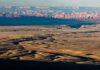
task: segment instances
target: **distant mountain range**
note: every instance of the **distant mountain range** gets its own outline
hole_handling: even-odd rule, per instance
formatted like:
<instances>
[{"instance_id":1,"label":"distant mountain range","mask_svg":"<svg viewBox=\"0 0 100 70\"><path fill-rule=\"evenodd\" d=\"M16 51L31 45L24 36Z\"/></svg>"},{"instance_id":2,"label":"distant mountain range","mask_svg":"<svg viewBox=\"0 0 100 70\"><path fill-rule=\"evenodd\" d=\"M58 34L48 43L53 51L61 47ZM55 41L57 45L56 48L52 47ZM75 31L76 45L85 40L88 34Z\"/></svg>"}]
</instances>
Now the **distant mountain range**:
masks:
<instances>
[{"instance_id":1,"label":"distant mountain range","mask_svg":"<svg viewBox=\"0 0 100 70\"><path fill-rule=\"evenodd\" d=\"M21 25L19 26L24 25L67 25L71 27L78 28L82 26L83 25L87 25L96 24L100 23L100 7L28 7L30 8L17 6L13 6L9 8L5 7L0 7L0 26L15 26L19 25L17 26Z\"/></svg>"},{"instance_id":2,"label":"distant mountain range","mask_svg":"<svg viewBox=\"0 0 100 70\"><path fill-rule=\"evenodd\" d=\"M4 7L0 7L0 16L3 17L1 16L6 17L15 17L26 16L30 16L45 17L60 18L67 19L100 19L100 8L98 7L28 7L30 8L17 6L13 6L9 8Z\"/></svg>"}]
</instances>

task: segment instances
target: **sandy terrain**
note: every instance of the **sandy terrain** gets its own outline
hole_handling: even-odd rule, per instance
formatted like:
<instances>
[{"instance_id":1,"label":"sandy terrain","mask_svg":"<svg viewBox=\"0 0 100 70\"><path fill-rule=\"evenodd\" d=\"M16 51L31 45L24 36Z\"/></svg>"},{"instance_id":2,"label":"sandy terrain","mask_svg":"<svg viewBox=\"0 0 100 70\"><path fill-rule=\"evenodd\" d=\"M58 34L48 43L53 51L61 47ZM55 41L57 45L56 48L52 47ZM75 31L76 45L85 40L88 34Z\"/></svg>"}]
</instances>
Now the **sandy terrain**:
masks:
<instances>
[{"instance_id":1,"label":"sandy terrain","mask_svg":"<svg viewBox=\"0 0 100 70\"><path fill-rule=\"evenodd\" d=\"M54 62L59 62L57 61L64 62L73 62L79 64L100 64L100 25L95 25L97 26L84 27L78 28L80 29L65 28L61 28L49 26L1 26L0 29L0 58L3 59L20 60L28 60L37 61Z\"/></svg>"}]
</instances>

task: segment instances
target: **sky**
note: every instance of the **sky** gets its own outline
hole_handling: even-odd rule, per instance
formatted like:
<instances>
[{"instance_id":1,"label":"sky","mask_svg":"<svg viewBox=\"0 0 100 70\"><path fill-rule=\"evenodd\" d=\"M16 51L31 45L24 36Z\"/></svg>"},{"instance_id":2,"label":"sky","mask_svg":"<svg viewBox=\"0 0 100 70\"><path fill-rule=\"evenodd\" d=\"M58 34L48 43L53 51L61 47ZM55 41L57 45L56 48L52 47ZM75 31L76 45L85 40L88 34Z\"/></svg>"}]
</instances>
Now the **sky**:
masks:
<instances>
[{"instance_id":1,"label":"sky","mask_svg":"<svg viewBox=\"0 0 100 70\"><path fill-rule=\"evenodd\" d=\"M82 6L95 7L100 7L100 0L0 0L0 6L48 6L46 7L51 6Z\"/></svg>"}]
</instances>

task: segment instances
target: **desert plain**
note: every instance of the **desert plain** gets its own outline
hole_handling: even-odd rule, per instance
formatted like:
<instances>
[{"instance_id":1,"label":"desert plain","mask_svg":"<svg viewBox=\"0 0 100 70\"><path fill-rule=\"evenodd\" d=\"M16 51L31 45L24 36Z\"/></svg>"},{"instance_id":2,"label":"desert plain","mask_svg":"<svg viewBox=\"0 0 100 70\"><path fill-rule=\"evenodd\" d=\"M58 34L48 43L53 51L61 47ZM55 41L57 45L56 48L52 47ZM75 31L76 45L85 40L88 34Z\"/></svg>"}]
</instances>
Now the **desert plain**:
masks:
<instances>
[{"instance_id":1,"label":"desert plain","mask_svg":"<svg viewBox=\"0 0 100 70\"><path fill-rule=\"evenodd\" d=\"M77 29L76 28L72 28L63 26L0 26L0 59L18 60L36 61L53 62L62 62L67 63L65 62L70 62L78 64L95 64L100 65L100 24L96 24L98 25L83 26Z\"/></svg>"}]
</instances>

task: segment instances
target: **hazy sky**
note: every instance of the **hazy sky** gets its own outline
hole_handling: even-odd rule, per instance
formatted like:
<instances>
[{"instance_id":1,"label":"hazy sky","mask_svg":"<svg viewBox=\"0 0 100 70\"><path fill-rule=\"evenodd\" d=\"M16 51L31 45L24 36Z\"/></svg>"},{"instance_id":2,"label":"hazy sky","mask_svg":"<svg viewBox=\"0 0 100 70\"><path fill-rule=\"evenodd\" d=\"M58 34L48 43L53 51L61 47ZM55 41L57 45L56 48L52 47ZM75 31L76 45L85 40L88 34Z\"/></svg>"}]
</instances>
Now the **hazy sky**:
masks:
<instances>
[{"instance_id":1,"label":"hazy sky","mask_svg":"<svg viewBox=\"0 0 100 70\"><path fill-rule=\"evenodd\" d=\"M89 6L96 7L94 6L99 7L100 7L100 0L0 0L0 6L10 6L14 5L25 6Z\"/></svg>"}]
</instances>

